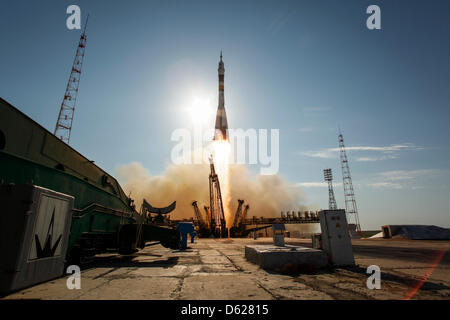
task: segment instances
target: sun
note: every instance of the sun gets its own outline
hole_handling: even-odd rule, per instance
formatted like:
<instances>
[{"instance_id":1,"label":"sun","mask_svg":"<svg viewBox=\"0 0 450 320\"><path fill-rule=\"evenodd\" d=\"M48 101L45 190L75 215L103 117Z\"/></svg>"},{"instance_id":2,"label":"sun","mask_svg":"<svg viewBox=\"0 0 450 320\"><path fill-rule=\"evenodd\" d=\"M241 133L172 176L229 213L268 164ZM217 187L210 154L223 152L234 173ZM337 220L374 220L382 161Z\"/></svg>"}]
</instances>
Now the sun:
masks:
<instances>
[{"instance_id":1,"label":"sun","mask_svg":"<svg viewBox=\"0 0 450 320\"><path fill-rule=\"evenodd\" d=\"M191 120L194 125L199 125L203 126L210 122L212 113L214 109L214 103L212 95L205 94L201 92L192 92L188 97L185 104L187 112Z\"/></svg>"}]
</instances>

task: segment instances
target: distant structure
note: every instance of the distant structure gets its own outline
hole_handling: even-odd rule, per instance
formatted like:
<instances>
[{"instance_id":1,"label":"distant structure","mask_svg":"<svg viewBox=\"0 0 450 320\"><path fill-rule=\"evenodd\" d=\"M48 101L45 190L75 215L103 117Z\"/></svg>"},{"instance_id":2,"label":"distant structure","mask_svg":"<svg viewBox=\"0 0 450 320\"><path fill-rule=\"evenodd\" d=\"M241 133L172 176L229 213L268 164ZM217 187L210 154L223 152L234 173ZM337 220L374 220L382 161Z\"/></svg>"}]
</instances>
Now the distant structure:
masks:
<instances>
[{"instance_id":1,"label":"distant structure","mask_svg":"<svg viewBox=\"0 0 450 320\"><path fill-rule=\"evenodd\" d=\"M324 169L324 178L326 182L328 182L329 202L329 210L336 210L337 208L337 206L334 194L332 183L332 170L330 169Z\"/></svg>"},{"instance_id":2,"label":"distant structure","mask_svg":"<svg viewBox=\"0 0 450 320\"><path fill-rule=\"evenodd\" d=\"M69 79L61 106L55 129L54 134L63 141L69 144L76 102L81 74L81 70L84 56L85 55L86 39L86 35L85 33L88 20L88 15L84 29L82 34L81 34L75 57Z\"/></svg>"},{"instance_id":3,"label":"distant structure","mask_svg":"<svg viewBox=\"0 0 450 320\"><path fill-rule=\"evenodd\" d=\"M238 206L235 214L233 223L232 227L236 227L239 225L240 221L244 219L242 215L243 211L242 209L243 209L244 200L238 199Z\"/></svg>"},{"instance_id":4,"label":"distant structure","mask_svg":"<svg viewBox=\"0 0 450 320\"><path fill-rule=\"evenodd\" d=\"M361 231L359 220L358 213L352 181L344 144L343 134L339 131L339 143L341 164L342 168L343 182L345 201L345 205L349 220L352 216L356 225L356 230L359 234Z\"/></svg>"},{"instance_id":5,"label":"distant structure","mask_svg":"<svg viewBox=\"0 0 450 320\"><path fill-rule=\"evenodd\" d=\"M229 232L231 237L246 237L252 232L259 231L257 230L267 229L271 225L261 227L247 228L246 219L247 221L247 214L250 207L247 203L244 207L244 200L238 199L238 206L234 218L233 223L231 227Z\"/></svg>"},{"instance_id":6,"label":"distant structure","mask_svg":"<svg viewBox=\"0 0 450 320\"><path fill-rule=\"evenodd\" d=\"M176 201L172 202L169 206L165 207L155 207L153 206L144 199L143 200L140 212L141 216L144 217L147 222L162 223L163 223L168 220L168 214L174 210L175 210L176 206ZM152 217L151 213L152 214L156 214L156 216Z\"/></svg>"},{"instance_id":7,"label":"distant structure","mask_svg":"<svg viewBox=\"0 0 450 320\"><path fill-rule=\"evenodd\" d=\"M285 212L281 211L280 218L260 218L265 222L277 223L292 224L315 223L319 223L318 211L309 211L307 210L302 213L302 211L297 211L297 214L294 210Z\"/></svg>"},{"instance_id":8,"label":"distant structure","mask_svg":"<svg viewBox=\"0 0 450 320\"><path fill-rule=\"evenodd\" d=\"M193 201L192 204L194 211L195 217L198 227L197 233L199 237L207 237L211 235L210 228L210 223L209 218L207 213L206 219L203 218L199 208L198 207L197 201Z\"/></svg>"}]
</instances>

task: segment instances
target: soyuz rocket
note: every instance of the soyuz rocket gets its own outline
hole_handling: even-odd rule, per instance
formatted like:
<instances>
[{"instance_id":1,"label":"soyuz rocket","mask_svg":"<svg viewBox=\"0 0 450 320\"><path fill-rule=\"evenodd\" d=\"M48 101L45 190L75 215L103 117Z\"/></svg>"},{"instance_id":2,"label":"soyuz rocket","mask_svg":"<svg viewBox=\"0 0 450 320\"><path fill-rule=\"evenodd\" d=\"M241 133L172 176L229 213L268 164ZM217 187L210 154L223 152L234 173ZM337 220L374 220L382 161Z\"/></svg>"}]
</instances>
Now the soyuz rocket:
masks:
<instances>
[{"instance_id":1,"label":"soyuz rocket","mask_svg":"<svg viewBox=\"0 0 450 320\"><path fill-rule=\"evenodd\" d=\"M215 128L215 132L213 140L229 140L228 131L228 126L226 113L224 103L224 75L225 71L224 64L222 60L222 53L221 51L219 64L218 68L219 84L219 95L218 108L216 116Z\"/></svg>"}]
</instances>

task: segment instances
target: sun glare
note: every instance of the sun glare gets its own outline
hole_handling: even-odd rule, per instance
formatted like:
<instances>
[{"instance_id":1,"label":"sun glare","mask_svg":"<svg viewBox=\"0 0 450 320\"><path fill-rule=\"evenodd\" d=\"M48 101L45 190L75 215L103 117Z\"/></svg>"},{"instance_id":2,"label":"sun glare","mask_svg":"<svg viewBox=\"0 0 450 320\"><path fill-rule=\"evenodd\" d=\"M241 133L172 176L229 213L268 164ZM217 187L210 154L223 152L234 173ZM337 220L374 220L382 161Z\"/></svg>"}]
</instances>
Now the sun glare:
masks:
<instances>
[{"instance_id":1,"label":"sun glare","mask_svg":"<svg viewBox=\"0 0 450 320\"><path fill-rule=\"evenodd\" d=\"M193 93L186 101L186 108L191 120L194 125L204 125L211 120L211 115L214 109L214 101L210 95L197 93Z\"/></svg>"}]
</instances>

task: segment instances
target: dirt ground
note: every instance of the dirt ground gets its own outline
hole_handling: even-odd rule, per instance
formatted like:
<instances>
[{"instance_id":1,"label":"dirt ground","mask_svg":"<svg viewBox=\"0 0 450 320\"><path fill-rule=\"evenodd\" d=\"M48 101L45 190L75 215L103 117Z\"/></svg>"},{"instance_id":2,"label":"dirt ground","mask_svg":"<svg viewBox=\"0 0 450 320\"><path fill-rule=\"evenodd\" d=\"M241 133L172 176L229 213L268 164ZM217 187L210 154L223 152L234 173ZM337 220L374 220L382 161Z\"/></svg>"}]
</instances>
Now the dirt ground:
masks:
<instances>
[{"instance_id":1,"label":"dirt ground","mask_svg":"<svg viewBox=\"0 0 450 320\"><path fill-rule=\"evenodd\" d=\"M379 239L352 240L356 266L351 268L329 268L321 270L303 270L292 267L277 271L266 271L251 263L247 262L244 256L244 248L246 244L273 244L271 237L256 239L198 239L184 251L175 251L156 245L149 246L135 254L127 256L112 254L99 255L92 264L82 268L81 279L81 289L68 289L66 284L68 275L9 295L2 299L186 299L217 299L224 300L257 299L320 299L343 300L388 299L450 299L450 241L430 241ZM378 265L381 270L381 289L367 289L366 282L369 276L366 272L368 265ZM311 246L311 241L291 238L285 241L289 244Z\"/></svg>"}]
</instances>

